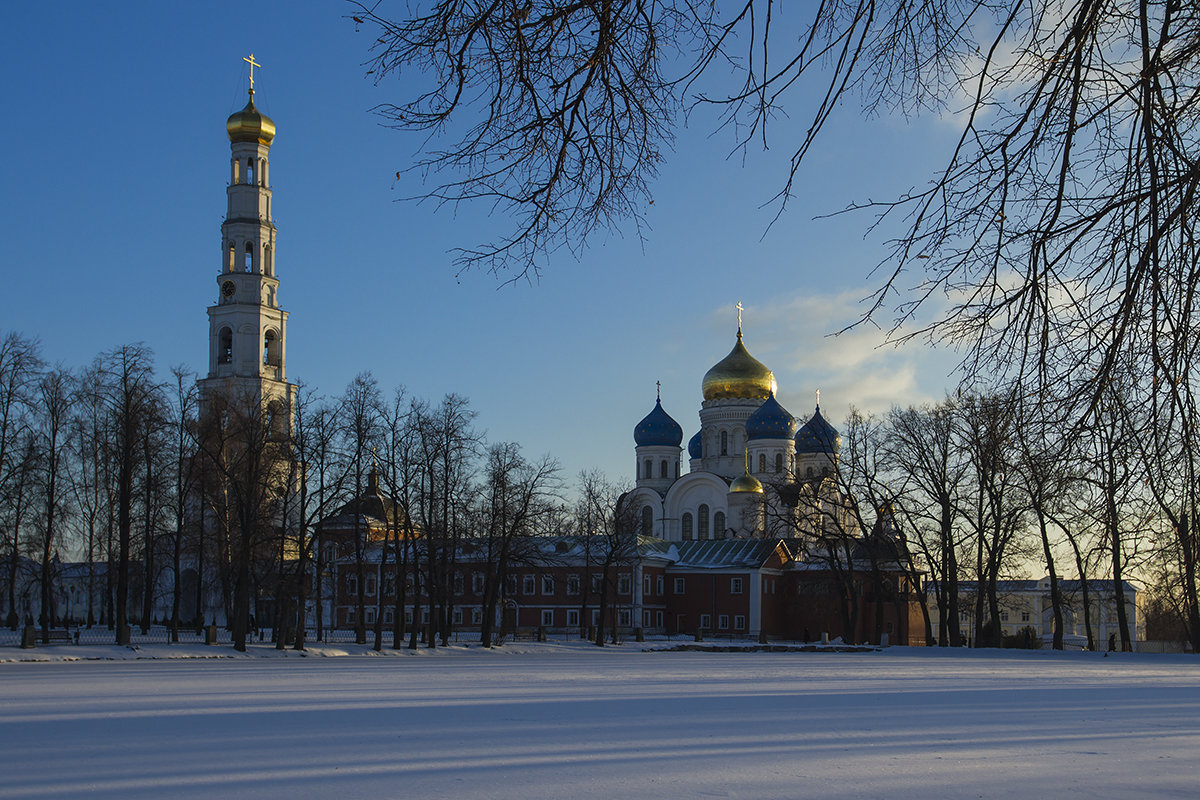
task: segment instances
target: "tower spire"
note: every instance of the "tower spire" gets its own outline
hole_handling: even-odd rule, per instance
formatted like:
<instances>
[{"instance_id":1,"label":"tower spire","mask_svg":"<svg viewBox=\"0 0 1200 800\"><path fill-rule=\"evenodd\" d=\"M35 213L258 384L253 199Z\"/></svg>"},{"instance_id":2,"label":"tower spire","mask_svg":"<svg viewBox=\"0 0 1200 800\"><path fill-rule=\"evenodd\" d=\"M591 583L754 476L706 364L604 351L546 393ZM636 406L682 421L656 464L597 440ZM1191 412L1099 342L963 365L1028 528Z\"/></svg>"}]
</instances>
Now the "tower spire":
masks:
<instances>
[{"instance_id":1,"label":"tower spire","mask_svg":"<svg viewBox=\"0 0 1200 800\"><path fill-rule=\"evenodd\" d=\"M737 338L742 339L742 311L745 309L739 299L736 305L737 313L738 317Z\"/></svg>"}]
</instances>

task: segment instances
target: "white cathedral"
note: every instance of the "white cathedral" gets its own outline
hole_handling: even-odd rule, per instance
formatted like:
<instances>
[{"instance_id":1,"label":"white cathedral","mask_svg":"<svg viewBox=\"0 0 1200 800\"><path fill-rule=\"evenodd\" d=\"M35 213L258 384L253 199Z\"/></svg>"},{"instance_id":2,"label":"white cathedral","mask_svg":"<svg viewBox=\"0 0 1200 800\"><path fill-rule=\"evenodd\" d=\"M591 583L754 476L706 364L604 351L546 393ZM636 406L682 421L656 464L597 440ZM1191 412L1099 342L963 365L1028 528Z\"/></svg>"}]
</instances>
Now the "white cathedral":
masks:
<instances>
[{"instance_id":1,"label":"white cathedral","mask_svg":"<svg viewBox=\"0 0 1200 800\"><path fill-rule=\"evenodd\" d=\"M838 514L841 504L836 479L841 441L838 431L821 416L819 401L812 417L797 431L798 422L775 398L777 386L773 372L750 354L744 344L740 316L734 349L703 376L700 428L688 442L689 472L681 475L683 428L662 408L660 396L651 412L634 427L637 481L627 499L640 516L641 534L671 541L794 536L803 532L805 516L810 524L823 524L814 515Z\"/></svg>"}]
</instances>

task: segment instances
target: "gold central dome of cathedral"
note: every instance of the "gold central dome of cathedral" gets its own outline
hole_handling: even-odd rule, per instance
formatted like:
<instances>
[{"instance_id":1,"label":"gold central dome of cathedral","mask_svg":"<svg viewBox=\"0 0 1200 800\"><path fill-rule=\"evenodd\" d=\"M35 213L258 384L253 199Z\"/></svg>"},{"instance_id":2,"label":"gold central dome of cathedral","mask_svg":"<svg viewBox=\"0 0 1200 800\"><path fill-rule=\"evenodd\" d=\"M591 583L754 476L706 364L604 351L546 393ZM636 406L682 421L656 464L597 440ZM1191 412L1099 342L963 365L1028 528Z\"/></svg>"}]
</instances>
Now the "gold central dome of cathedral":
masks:
<instances>
[{"instance_id":1,"label":"gold central dome of cathedral","mask_svg":"<svg viewBox=\"0 0 1200 800\"><path fill-rule=\"evenodd\" d=\"M276 130L274 122L266 115L259 111L253 103L253 89L251 89L249 101L244 108L230 116L227 121L227 131L231 142L254 142L265 145L270 145L275 135Z\"/></svg>"},{"instance_id":2,"label":"gold central dome of cathedral","mask_svg":"<svg viewBox=\"0 0 1200 800\"><path fill-rule=\"evenodd\" d=\"M710 400L736 398L765 400L777 390L777 383L772 371L749 354L742 341L742 334L739 326L735 345L728 355L714 366L705 374L702 385L703 400Z\"/></svg>"}]
</instances>

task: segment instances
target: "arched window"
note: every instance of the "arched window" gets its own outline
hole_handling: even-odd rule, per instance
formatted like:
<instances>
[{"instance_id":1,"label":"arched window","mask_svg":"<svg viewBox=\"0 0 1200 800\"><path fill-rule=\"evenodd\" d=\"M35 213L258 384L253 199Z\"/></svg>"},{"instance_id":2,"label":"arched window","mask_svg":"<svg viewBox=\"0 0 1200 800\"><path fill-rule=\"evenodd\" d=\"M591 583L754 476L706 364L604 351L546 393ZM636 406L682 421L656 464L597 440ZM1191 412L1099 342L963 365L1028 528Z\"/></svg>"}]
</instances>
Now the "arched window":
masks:
<instances>
[{"instance_id":1,"label":"arched window","mask_svg":"<svg viewBox=\"0 0 1200 800\"><path fill-rule=\"evenodd\" d=\"M691 540L693 536L693 517L691 513L684 513L682 516L682 540Z\"/></svg>"},{"instance_id":2,"label":"arched window","mask_svg":"<svg viewBox=\"0 0 1200 800\"><path fill-rule=\"evenodd\" d=\"M725 537L726 525L726 520L724 512L719 511L714 514L714 534L715 538L723 539Z\"/></svg>"},{"instance_id":3,"label":"arched window","mask_svg":"<svg viewBox=\"0 0 1200 800\"><path fill-rule=\"evenodd\" d=\"M232 361L232 332L230 328L222 328L219 335L217 359L219 364L230 364Z\"/></svg>"},{"instance_id":4,"label":"arched window","mask_svg":"<svg viewBox=\"0 0 1200 800\"><path fill-rule=\"evenodd\" d=\"M228 243L228 253L226 267L226 272L234 272L236 269L236 246L232 241Z\"/></svg>"},{"instance_id":5,"label":"arched window","mask_svg":"<svg viewBox=\"0 0 1200 800\"><path fill-rule=\"evenodd\" d=\"M722 456L728 455L728 431L721 431L720 436L720 452Z\"/></svg>"},{"instance_id":6,"label":"arched window","mask_svg":"<svg viewBox=\"0 0 1200 800\"><path fill-rule=\"evenodd\" d=\"M276 332L272 330L267 330L264 335L263 348L263 364L273 366L278 366L280 362L279 344Z\"/></svg>"},{"instance_id":7,"label":"arched window","mask_svg":"<svg viewBox=\"0 0 1200 800\"><path fill-rule=\"evenodd\" d=\"M247 241L245 249L243 267L244 271L248 273L253 271L254 263L254 246L253 242Z\"/></svg>"},{"instance_id":8,"label":"arched window","mask_svg":"<svg viewBox=\"0 0 1200 800\"><path fill-rule=\"evenodd\" d=\"M273 263L271 247L268 245L264 245L262 264L262 271L264 275L271 276L273 275Z\"/></svg>"},{"instance_id":9,"label":"arched window","mask_svg":"<svg viewBox=\"0 0 1200 800\"><path fill-rule=\"evenodd\" d=\"M784 471L783 464L783 453L777 453L775 460L775 473L781 473Z\"/></svg>"},{"instance_id":10,"label":"arched window","mask_svg":"<svg viewBox=\"0 0 1200 800\"><path fill-rule=\"evenodd\" d=\"M766 472L766 455L760 452L758 460L758 471L760 474Z\"/></svg>"},{"instance_id":11,"label":"arched window","mask_svg":"<svg viewBox=\"0 0 1200 800\"><path fill-rule=\"evenodd\" d=\"M660 463L660 478L664 479L668 478L668 463L666 459L662 459Z\"/></svg>"},{"instance_id":12,"label":"arched window","mask_svg":"<svg viewBox=\"0 0 1200 800\"><path fill-rule=\"evenodd\" d=\"M643 535L648 536L652 535L653 514L651 506L648 505L643 507L642 512L641 526Z\"/></svg>"},{"instance_id":13,"label":"arched window","mask_svg":"<svg viewBox=\"0 0 1200 800\"><path fill-rule=\"evenodd\" d=\"M697 538L701 540L705 540L710 538L709 533L709 507L705 504L700 504L698 511L698 533Z\"/></svg>"},{"instance_id":14,"label":"arched window","mask_svg":"<svg viewBox=\"0 0 1200 800\"><path fill-rule=\"evenodd\" d=\"M652 463L652 459L646 459L644 463L643 478L649 479L653 477Z\"/></svg>"},{"instance_id":15,"label":"arched window","mask_svg":"<svg viewBox=\"0 0 1200 800\"><path fill-rule=\"evenodd\" d=\"M808 467L806 470L806 477L811 478L814 476L814 472L812 467Z\"/></svg>"},{"instance_id":16,"label":"arched window","mask_svg":"<svg viewBox=\"0 0 1200 800\"><path fill-rule=\"evenodd\" d=\"M254 163L253 159L247 159L247 165L246 182L249 184L255 184L254 173Z\"/></svg>"}]
</instances>

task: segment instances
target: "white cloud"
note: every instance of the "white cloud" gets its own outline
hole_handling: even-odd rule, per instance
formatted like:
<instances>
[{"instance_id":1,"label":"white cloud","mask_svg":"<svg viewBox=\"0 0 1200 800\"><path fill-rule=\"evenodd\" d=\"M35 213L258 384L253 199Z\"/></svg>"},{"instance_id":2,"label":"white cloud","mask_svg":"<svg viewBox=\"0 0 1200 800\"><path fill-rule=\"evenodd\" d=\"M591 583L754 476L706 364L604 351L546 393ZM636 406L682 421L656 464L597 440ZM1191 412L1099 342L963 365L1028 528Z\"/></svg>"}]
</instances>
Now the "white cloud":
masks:
<instances>
[{"instance_id":1,"label":"white cloud","mask_svg":"<svg viewBox=\"0 0 1200 800\"><path fill-rule=\"evenodd\" d=\"M956 381L952 375L957 359L952 352L916 342L901 346L886 343L884 333L871 325L862 325L833 336L861 315L860 295L852 292L822 294L807 292L747 307L746 343L751 352L774 371L779 385L780 401L794 414L805 419L811 413L816 389L822 392L822 406L834 420L842 418L851 405L865 411L883 413L892 406L938 401Z\"/></svg>"}]
</instances>

